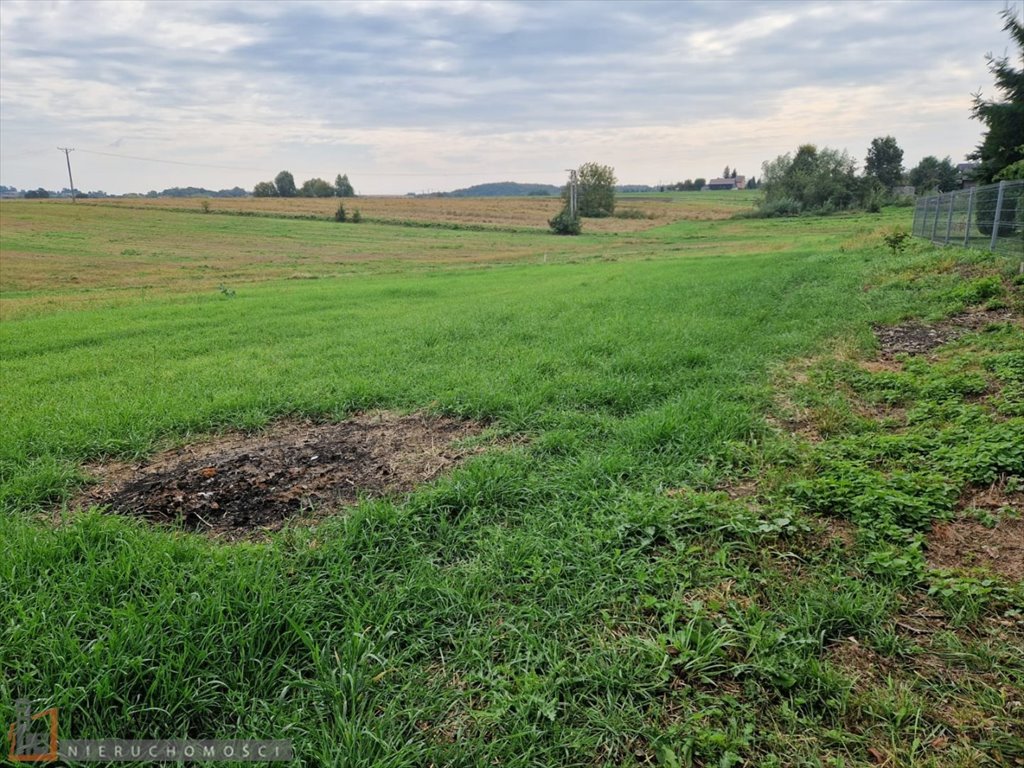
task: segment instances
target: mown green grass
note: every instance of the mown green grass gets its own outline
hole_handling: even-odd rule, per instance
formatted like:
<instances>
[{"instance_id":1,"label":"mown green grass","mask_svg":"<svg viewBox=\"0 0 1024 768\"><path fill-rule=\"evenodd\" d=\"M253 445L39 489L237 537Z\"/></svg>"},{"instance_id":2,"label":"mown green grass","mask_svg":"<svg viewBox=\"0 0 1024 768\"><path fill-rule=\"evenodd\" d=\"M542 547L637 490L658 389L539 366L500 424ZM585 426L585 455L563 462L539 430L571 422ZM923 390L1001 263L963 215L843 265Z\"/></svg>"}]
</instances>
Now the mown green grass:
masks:
<instances>
[{"instance_id":1,"label":"mown green grass","mask_svg":"<svg viewBox=\"0 0 1024 768\"><path fill-rule=\"evenodd\" d=\"M918 244L899 258L888 255L874 231L905 219L905 210L882 216L778 221L681 222L627 238L595 237L596 252L576 261L544 263L536 252L518 264L234 285L234 297L215 292L144 296L113 306L25 315L0 327L4 427L0 443L1 598L7 617L0 642L0 716L17 696L60 707L64 735L75 738L263 737L293 739L301 765L859 765L879 749L899 765L960 764L1021 755L1010 704L1024 677L1013 637L949 635L946 648L966 662L964 704L989 724L962 740L919 689L944 690L909 671L865 687L832 654L849 637L899 664L912 652L893 624L902 605L928 585L869 567L875 548L808 547L804 527L816 525L815 509L797 509L784 524L774 510L738 504L713 490L748 474L804 471L799 449L767 427L774 370L793 358L815 355L838 336L867 347L871 322L944 309L958 277L930 275L938 250ZM485 454L405 499L366 502L312 529L295 527L265 544L222 545L97 512L70 517L57 527L40 518L80 485L82 461L143 455L161 443L227 427L258 427L285 413L332 418L376 407L443 412L487 420L498 433L528 438ZM1005 589L978 600L973 614L1013 621Z\"/></svg>"}]
</instances>

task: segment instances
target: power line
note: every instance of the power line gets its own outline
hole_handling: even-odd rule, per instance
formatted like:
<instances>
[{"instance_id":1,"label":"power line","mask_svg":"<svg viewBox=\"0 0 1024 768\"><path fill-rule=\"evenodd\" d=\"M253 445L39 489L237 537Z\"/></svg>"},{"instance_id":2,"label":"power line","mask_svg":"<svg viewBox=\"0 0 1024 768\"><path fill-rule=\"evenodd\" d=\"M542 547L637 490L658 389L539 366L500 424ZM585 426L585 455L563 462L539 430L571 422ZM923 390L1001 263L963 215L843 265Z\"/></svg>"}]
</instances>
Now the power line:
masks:
<instances>
[{"instance_id":1,"label":"power line","mask_svg":"<svg viewBox=\"0 0 1024 768\"><path fill-rule=\"evenodd\" d=\"M358 173L366 176L407 177L492 176L504 174L511 175L529 174L533 175L548 174L553 173L552 169L540 170L524 170L520 169L512 172L502 171L450 172L380 172L367 169L349 169L347 173ZM84 153L122 159L182 166L262 173L275 173L265 168L235 166L190 162L106 152L79 148Z\"/></svg>"},{"instance_id":2,"label":"power line","mask_svg":"<svg viewBox=\"0 0 1024 768\"><path fill-rule=\"evenodd\" d=\"M250 167L244 167L171 160L113 153L86 149L78 150L91 155L98 155L116 158L183 166L208 168L226 170L248 171L255 172L266 172L265 169L261 169Z\"/></svg>"}]
</instances>

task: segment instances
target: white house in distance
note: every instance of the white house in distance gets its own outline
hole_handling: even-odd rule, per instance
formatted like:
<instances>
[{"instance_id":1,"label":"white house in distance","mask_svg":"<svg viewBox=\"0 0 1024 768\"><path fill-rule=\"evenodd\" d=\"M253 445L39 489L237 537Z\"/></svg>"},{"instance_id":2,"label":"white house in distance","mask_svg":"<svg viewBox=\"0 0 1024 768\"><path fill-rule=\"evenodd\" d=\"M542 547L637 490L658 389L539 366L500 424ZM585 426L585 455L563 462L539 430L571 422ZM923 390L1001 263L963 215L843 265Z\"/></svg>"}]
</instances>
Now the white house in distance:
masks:
<instances>
[{"instance_id":1,"label":"white house in distance","mask_svg":"<svg viewBox=\"0 0 1024 768\"><path fill-rule=\"evenodd\" d=\"M731 178L715 178L707 182L703 189L705 191L732 190L741 190L746 188L746 177L738 175Z\"/></svg>"}]
</instances>

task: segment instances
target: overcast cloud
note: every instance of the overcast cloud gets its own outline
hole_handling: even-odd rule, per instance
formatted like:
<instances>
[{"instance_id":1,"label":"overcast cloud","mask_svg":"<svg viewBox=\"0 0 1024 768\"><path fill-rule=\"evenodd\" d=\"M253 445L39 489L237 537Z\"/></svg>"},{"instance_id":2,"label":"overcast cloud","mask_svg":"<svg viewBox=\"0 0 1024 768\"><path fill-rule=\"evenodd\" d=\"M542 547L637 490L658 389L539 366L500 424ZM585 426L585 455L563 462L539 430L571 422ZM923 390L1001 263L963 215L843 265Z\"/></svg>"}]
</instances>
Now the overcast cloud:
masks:
<instances>
[{"instance_id":1,"label":"overcast cloud","mask_svg":"<svg viewBox=\"0 0 1024 768\"><path fill-rule=\"evenodd\" d=\"M73 146L76 187L119 193L177 186L248 187L287 167L298 179L347 172L361 194L451 189L485 181L562 182L565 168L592 160L614 165L622 183L655 183L718 175L726 164L759 176L761 162L808 142L848 149L861 162L872 137L891 133L905 150L908 167L928 153L960 161L979 141L982 127L968 116L973 91L993 92L983 55L1008 51L999 15L1003 2L546 2L51 2L4 0L0 6L0 183L21 187L66 187L66 170L56 146Z\"/></svg>"}]
</instances>

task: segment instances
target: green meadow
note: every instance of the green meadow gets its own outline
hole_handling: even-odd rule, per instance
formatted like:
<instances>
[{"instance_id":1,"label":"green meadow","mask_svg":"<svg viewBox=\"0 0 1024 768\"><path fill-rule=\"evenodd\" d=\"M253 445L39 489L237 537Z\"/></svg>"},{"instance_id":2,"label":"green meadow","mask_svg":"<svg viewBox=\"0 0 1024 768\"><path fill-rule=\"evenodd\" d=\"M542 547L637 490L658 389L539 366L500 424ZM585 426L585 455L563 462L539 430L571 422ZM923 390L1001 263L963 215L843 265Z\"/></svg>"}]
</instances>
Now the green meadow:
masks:
<instances>
[{"instance_id":1,"label":"green meadow","mask_svg":"<svg viewBox=\"0 0 1024 768\"><path fill-rule=\"evenodd\" d=\"M35 202L3 202L0 284L0 541L0 723L10 722L15 698L60 708L62 738L291 738L298 766L451 766L1016 765L1024 758L1024 590L1018 577L928 559L933 526L966 516L991 530L1017 531L1024 480L1024 300L1015 260L916 242L893 254L881 234L910 224L911 208L825 218L682 220L640 231L560 238L541 232L331 222ZM373 499L255 541L225 542L95 509L76 511L67 502L90 481L89 462L142 459L160 448L235 429L260 430L284 415L334 421L370 409L443 414L481 421L493 446L408 495ZM879 371L859 365L878 354L872 327L920 317L933 322L970 307L994 317L932 355ZM984 511L962 501L971 490L998 487L1007 501ZM812 438L786 427L786 407L815 416Z\"/></svg>"}]
</instances>

